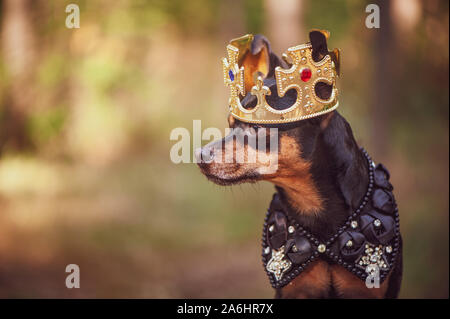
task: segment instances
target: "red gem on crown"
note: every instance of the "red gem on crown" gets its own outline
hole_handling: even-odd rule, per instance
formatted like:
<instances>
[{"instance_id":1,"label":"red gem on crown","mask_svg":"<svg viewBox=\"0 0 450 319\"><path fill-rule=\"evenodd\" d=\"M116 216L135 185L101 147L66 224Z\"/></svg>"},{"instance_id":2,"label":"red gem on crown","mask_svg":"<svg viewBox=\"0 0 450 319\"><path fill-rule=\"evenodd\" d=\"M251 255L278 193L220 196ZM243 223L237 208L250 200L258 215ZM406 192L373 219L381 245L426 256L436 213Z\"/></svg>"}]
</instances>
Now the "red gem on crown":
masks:
<instances>
[{"instance_id":1,"label":"red gem on crown","mask_svg":"<svg viewBox=\"0 0 450 319\"><path fill-rule=\"evenodd\" d=\"M312 75L312 73L310 69L308 68L303 68L301 71L301 80L305 82L309 81Z\"/></svg>"}]
</instances>

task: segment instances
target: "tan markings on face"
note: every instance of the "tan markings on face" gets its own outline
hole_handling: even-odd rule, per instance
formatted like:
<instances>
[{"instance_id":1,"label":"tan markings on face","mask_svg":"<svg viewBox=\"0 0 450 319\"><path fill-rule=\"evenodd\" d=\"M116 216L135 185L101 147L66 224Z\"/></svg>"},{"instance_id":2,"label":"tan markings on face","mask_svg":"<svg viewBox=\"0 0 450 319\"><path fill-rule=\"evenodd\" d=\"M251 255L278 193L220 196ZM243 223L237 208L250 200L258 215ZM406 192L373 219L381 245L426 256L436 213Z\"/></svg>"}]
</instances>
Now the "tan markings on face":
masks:
<instances>
[{"instance_id":1,"label":"tan markings on face","mask_svg":"<svg viewBox=\"0 0 450 319\"><path fill-rule=\"evenodd\" d=\"M386 294L388 287L389 279L391 274L390 273L382 284L381 283L379 288L367 288L365 282L357 277L357 276L351 273L343 267L339 265L331 265L331 270L332 282L336 292L339 297L348 298L383 298Z\"/></svg>"},{"instance_id":2,"label":"tan markings on face","mask_svg":"<svg viewBox=\"0 0 450 319\"><path fill-rule=\"evenodd\" d=\"M311 264L298 276L282 289L281 293L283 298L321 298L328 297L331 283L331 276L329 270L329 266L324 260L317 260Z\"/></svg>"},{"instance_id":3,"label":"tan markings on face","mask_svg":"<svg viewBox=\"0 0 450 319\"><path fill-rule=\"evenodd\" d=\"M238 128L232 132L219 143L213 143L215 157L213 162L208 166L207 170L209 174L222 179L233 179L245 177L249 177L249 182L256 182L255 176L259 176L262 167L270 166L270 162L264 163L260 161L261 155L257 149L248 146L248 140L251 139L257 143L256 132L251 126L246 126L243 128ZM229 117L230 126L234 124L234 118ZM247 134L247 139L242 138Z\"/></svg>"},{"instance_id":4,"label":"tan markings on face","mask_svg":"<svg viewBox=\"0 0 450 319\"><path fill-rule=\"evenodd\" d=\"M310 172L311 163L302 159L299 144L295 139L289 136L282 136L279 143L280 151L278 157L278 169L275 174L267 175L263 177L265 179L284 189L292 206L300 213L305 214L317 214L323 207L323 201L315 185Z\"/></svg>"}]
</instances>

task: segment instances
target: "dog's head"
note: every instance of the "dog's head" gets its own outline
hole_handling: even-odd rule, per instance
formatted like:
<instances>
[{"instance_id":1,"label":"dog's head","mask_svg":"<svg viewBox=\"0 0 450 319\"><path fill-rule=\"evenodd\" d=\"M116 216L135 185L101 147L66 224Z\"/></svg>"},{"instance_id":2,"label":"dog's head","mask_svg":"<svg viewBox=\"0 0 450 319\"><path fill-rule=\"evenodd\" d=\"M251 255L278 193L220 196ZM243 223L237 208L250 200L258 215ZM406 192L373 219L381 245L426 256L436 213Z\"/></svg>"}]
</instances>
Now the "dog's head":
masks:
<instances>
[{"instance_id":1,"label":"dog's head","mask_svg":"<svg viewBox=\"0 0 450 319\"><path fill-rule=\"evenodd\" d=\"M261 180L267 180L281 186L293 176L307 176L311 165L310 157L316 145L318 135L325 130L334 112L327 114L313 118L285 124L251 124L240 121L230 115L228 120L231 130L230 134L221 140L215 141L196 151L197 162L203 174L212 181L221 185L228 185L246 182L255 182ZM272 52L269 42L264 36L256 35L241 58L239 67L243 66L246 71L244 80L246 92L249 92L255 83L255 74L264 77L264 85L270 89L271 94L265 97L267 101L273 108L281 110L289 107L296 102L297 94L294 89L289 90L281 99L276 92L275 67L280 66L284 68L289 68L288 61L284 61ZM312 47L312 56L315 61L319 61L328 53L327 42L328 33L316 30L310 33L310 40ZM315 88L316 94L323 99L328 99L332 92L332 86L319 81ZM257 102L257 97L249 93L241 101L243 108L253 108ZM339 73L339 63L337 53L332 58Z\"/></svg>"}]
</instances>

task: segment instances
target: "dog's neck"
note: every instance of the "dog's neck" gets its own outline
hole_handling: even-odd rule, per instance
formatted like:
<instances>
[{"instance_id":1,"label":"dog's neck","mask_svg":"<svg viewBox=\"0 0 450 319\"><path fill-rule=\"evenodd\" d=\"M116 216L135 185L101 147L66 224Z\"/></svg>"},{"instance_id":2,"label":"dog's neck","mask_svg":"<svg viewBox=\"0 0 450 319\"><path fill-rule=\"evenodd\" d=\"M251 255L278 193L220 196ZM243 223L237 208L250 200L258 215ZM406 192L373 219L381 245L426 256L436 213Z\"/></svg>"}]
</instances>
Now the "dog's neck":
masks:
<instances>
[{"instance_id":1,"label":"dog's neck","mask_svg":"<svg viewBox=\"0 0 450 319\"><path fill-rule=\"evenodd\" d=\"M354 138L350 127L343 117L336 112L330 120L326 128L318 135L314 148L309 157L311 164L310 173L322 203L319 211L313 214L299 210L298 208L294 209L292 203L299 199L291 197L299 196L297 192L280 187L277 188L283 204L287 210L291 211L301 225L306 227L320 239L326 239L333 234L359 205L368 187L368 166L367 161L358 146Z\"/></svg>"}]
</instances>

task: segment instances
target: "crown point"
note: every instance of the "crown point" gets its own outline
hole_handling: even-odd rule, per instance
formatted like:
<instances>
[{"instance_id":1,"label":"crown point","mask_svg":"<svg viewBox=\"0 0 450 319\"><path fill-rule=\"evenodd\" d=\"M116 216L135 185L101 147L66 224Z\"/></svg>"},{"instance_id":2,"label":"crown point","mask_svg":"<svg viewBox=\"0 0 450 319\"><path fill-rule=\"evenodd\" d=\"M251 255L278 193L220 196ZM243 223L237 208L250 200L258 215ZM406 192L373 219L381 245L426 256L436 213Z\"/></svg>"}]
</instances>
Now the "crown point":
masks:
<instances>
[{"instance_id":1,"label":"crown point","mask_svg":"<svg viewBox=\"0 0 450 319\"><path fill-rule=\"evenodd\" d=\"M301 80L304 82L306 82L310 80L312 75L312 73L310 69L308 68L303 68L301 71Z\"/></svg>"}]
</instances>

